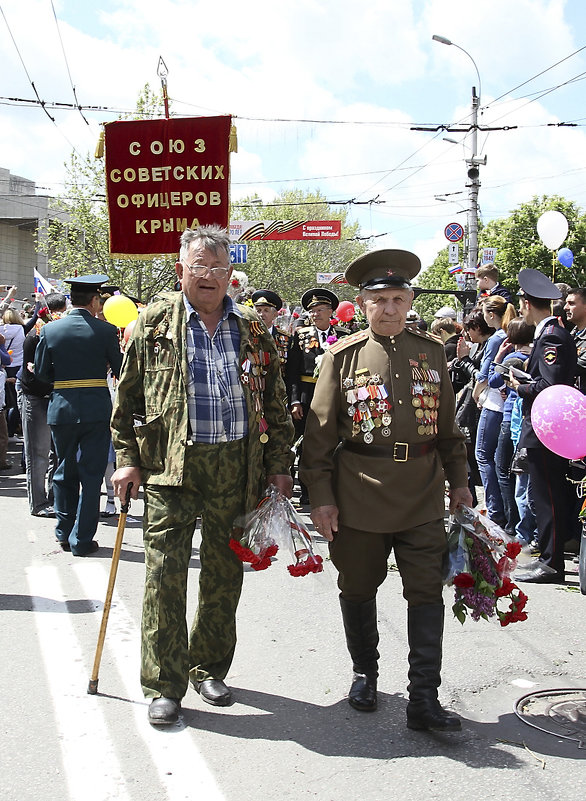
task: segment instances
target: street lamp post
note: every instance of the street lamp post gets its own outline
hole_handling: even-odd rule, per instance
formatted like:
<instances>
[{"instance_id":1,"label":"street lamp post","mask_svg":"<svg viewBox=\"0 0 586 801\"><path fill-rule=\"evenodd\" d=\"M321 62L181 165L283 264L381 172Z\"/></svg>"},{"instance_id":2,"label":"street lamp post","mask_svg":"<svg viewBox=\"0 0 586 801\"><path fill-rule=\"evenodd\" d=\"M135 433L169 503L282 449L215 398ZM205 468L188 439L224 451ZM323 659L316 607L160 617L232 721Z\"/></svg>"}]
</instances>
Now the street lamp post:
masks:
<instances>
[{"instance_id":1,"label":"street lamp post","mask_svg":"<svg viewBox=\"0 0 586 801\"><path fill-rule=\"evenodd\" d=\"M468 223L468 281L472 283L478 259L478 197L480 185L479 174L479 165L486 165L486 155L482 159L477 156L478 111L480 106L481 88L481 80L477 65L470 53L447 38L439 35L433 35L432 39L446 45L453 46L465 53L473 63L478 77L478 95L474 86L472 88L472 131L471 148L472 152L470 158L466 159L468 183L466 185L469 190Z\"/></svg>"}]
</instances>

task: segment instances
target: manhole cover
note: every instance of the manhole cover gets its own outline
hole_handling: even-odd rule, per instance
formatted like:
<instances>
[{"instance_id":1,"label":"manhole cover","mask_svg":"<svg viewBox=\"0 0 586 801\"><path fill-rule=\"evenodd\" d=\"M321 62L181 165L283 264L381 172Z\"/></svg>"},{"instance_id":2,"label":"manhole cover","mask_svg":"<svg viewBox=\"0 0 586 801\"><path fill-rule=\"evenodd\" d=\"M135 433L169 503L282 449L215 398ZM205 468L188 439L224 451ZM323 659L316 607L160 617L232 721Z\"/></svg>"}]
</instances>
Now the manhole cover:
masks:
<instances>
[{"instance_id":1,"label":"manhole cover","mask_svg":"<svg viewBox=\"0 0 586 801\"><path fill-rule=\"evenodd\" d=\"M576 741L579 748L586 748L586 689L560 689L558 690L546 690L528 694L518 699L515 705L515 713L524 723L554 736Z\"/></svg>"}]
</instances>

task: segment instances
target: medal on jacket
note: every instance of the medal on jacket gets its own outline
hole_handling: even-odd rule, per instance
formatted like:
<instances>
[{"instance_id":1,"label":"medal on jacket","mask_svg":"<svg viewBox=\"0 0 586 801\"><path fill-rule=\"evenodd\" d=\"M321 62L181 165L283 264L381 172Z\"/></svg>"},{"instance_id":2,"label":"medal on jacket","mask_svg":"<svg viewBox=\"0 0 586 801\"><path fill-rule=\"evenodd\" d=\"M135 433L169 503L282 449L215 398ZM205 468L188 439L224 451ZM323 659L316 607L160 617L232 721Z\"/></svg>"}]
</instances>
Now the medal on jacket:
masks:
<instances>
[{"instance_id":1,"label":"medal on jacket","mask_svg":"<svg viewBox=\"0 0 586 801\"><path fill-rule=\"evenodd\" d=\"M437 426L440 390L440 376L438 371L431 369L425 353L419 353L419 361L409 359L412 373L412 378L410 388L412 403L417 424L417 433L421 436L427 436L438 433L438 426Z\"/></svg>"},{"instance_id":2,"label":"medal on jacket","mask_svg":"<svg viewBox=\"0 0 586 801\"><path fill-rule=\"evenodd\" d=\"M356 371L354 378L348 377L343 380L342 387L345 391L348 405L348 415L353 419L352 436L358 436L362 434L365 444L370 444L374 441L373 429L378 428L381 434L386 437L390 436L391 411L392 407L388 398L388 394L381 377L377 374L370 376L367 367Z\"/></svg>"},{"instance_id":3,"label":"medal on jacket","mask_svg":"<svg viewBox=\"0 0 586 801\"><path fill-rule=\"evenodd\" d=\"M242 364L241 380L244 386L248 388L252 395L252 402L255 412L258 425L260 442L266 445L270 436L266 433L269 427L264 414L264 397L266 369L270 362L270 353L260 349L247 351L247 357ZM260 344L254 325L262 329L259 323L251 321L252 344L253 349Z\"/></svg>"}]
</instances>

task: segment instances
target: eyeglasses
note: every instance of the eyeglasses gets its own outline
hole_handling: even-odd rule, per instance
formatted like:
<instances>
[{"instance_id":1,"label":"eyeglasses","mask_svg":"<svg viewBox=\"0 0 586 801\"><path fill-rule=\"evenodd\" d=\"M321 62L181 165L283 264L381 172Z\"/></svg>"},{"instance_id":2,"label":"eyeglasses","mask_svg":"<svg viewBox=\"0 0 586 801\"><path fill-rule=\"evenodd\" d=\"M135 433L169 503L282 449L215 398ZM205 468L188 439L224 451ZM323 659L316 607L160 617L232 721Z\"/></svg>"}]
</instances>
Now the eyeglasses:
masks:
<instances>
[{"instance_id":1,"label":"eyeglasses","mask_svg":"<svg viewBox=\"0 0 586 801\"><path fill-rule=\"evenodd\" d=\"M225 278L228 274L230 268L220 267L209 268L205 265L197 264L198 263L188 264L184 261L183 263L194 276L202 276L209 272L212 278L219 279Z\"/></svg>"}]
</instances>

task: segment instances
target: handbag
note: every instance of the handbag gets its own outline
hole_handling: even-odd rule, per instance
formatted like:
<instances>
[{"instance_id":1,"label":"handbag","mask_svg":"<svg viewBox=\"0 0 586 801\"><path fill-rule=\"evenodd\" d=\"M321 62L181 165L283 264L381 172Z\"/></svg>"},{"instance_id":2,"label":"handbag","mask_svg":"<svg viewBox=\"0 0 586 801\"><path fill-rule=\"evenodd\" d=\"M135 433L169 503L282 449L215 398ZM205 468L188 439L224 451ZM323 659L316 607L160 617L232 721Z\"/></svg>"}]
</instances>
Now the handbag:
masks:
<instances>
[{"instance_id":1,"label":"handbag","mask_svg":"<svg viewBox=\"0 0 586 801\"><path fill-rule=\"evenodd\" d=\"M520 475L529 472L529 465L526 448L517 448L511 460L510 472L511 474Z\"/></svg>"},{"instance_id":2,"label":"handbag","mask_svg":"<svg viewBox=\"0 0 586 801\"><path fill-rule=\"evenodd\" d=\"M473 397L473 391L471 386L466 386L462 391L461 395L458 399L455 418L457 425L461 428L466 428L475 431L477 427L480 414L480 410L476 402Z\"/></svg>"}]
</instances>

